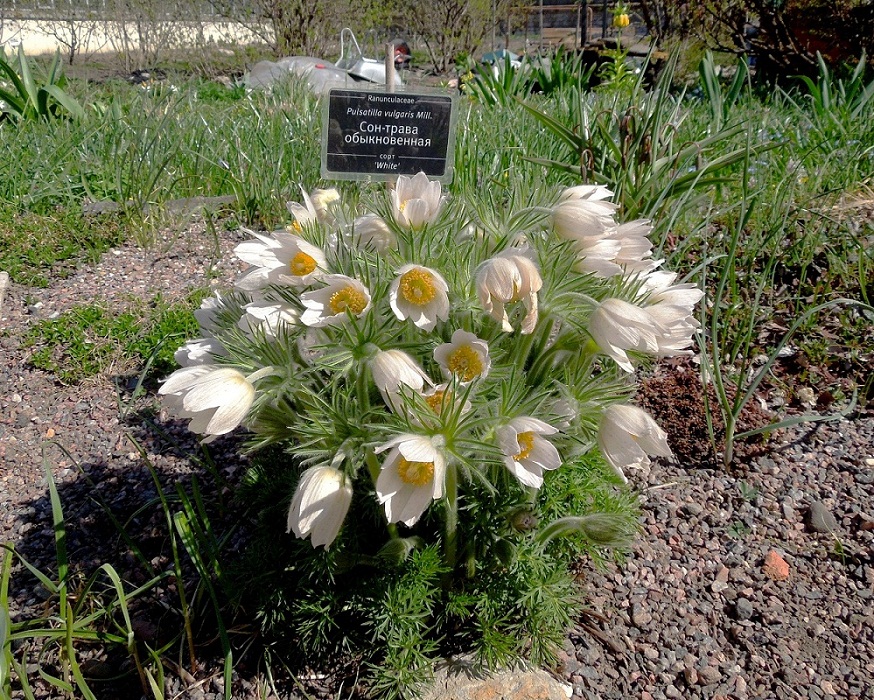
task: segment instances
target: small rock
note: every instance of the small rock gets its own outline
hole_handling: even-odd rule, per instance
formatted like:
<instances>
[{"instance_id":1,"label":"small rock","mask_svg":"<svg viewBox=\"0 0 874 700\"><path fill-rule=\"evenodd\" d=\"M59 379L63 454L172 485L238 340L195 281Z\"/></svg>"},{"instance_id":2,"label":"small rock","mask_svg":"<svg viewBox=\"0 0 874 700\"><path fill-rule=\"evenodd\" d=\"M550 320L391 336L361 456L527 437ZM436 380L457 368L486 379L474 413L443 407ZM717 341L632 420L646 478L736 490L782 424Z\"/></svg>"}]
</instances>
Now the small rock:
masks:
<instances>
[{"instance_id":1,"label":"small rock","mask_svg":"<svg viewBox=\"0 0 874 700\"><path fill-rule=\"evenodd\" d=\"M753 605L746 597L739 597L735 603L735 617L739 620L748 620L752 618L755 612Z\"/></svg>"},{"instance_id":2,"label":"small rock","mask_svg":"<svg viewBox=\"0 0 874 700\"><path fill-rule=\"evenodd\" d=\"M816 394L812 388L808 387L803 387L798 390L797 395L798 400L803 406L810 407L814 406L816 402Z\"/></svg>"},{"instance_id":3,"label":"small rock","mask_svg":"<svg viewBox=\"0 0 874 700\"><path fill-rule=\"evenodd\" d=\"M652 621L652 616L643 605L636 603L632 606L631 620L636 627L644 627Z\"/></svg>"},{"instance_id":4,"label":"small rock","mask_svg":"<svg viewBox=\"0 0 874 700\"><path fill-rule=\"evenodd\" d=\"M697 503L687 503L681 508L686 514L694 517L700 515L703 511L703 506Z\"/></svg>"},{"instance_id":5,"label":"small rock","mask_svg":"<svg viewBox=\"0 0 874 700\"><path fill-rule=\"evenodd\" d=\"M728 587L729 569L723 565L719 570L714 580L711 585L711 590L715 593L723 592Z\"/></svg>"},{"instance_id":6,"label":"small rock","mask_svg":"<svg viewBox=\"0 0 874 700\"><path fill-rule=\"evenodd\" d=\"M770 578L774 580L780 581L788 579L790 574L789 565L782 556L772 549L766 556L763 565L763 572Z\"/></svg>"},{"instance_id":7,"label":"small rock","mask_svg":"<svg viewBox=\"0 0 874 700\"><path fill-rule=\"evenodd\" d=\"M825 504L820 501L813 501L810 506L808 517L808 525L810 529L816 532L825 534L833 532L837 529L837 520Z\"/></svg>"},{"instance_id":8,"label":"small rock","mask_svg":"<svg viewBox=\"0 0 874 700\"><path fill-rule=\"evenodd\" d=\"M819 686L823 693L827 695L836 695L837 693L831 681L826 680L822 680Z\"/></svg>"},{"instance_id":9,"label":"small rock","mask_svg":"<svg viewBox=\"0 0 874 700\"><path fill-rule=\"evenodd\" d=\"M708 665L698 670L698 683L703 686L715 684L721 680L721 674L718 668Z\"/></svg>"}]
</instances>

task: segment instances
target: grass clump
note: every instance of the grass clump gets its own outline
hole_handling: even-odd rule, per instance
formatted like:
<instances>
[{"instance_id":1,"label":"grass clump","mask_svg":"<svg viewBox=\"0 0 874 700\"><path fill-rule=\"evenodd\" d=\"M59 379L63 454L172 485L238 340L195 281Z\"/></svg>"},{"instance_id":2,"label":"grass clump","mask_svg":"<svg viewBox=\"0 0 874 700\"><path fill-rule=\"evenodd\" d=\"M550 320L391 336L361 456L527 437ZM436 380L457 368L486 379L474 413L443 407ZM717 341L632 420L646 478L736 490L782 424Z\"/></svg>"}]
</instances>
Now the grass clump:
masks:
<instances>
[{"instance_id":1,"label":"grass clump","mask_svg":"<svg viewBox=\"0 0 874 700\"><path fill-rule=\"evenodd\" d=\"M176 345L174 338L186 337L198 329L192 311L206 293L196 292L183 302L167 303L158 295L148 303L137 302L128 310L117 313L100 304L74 306L56 318L42 320L27 332L23 339L24 345L30 349L29 361L32 366L53 373L61 383L70 384L110 371L124 375L138 372L148 361L151 373L165 373L175 365L173 355Z\"/></svg>"},{"instance_id":2,"label":"grass clump","mask_svg":"<svg viewBox=\"0 0 874 700\"><path fill-rule=\"evenodd\" d=\"M114 218L85 218L80 211L65 207L57 207L48 212L40 213L19 209L7 203L0 206L0 269L7 271L14 283L35 287L48 287L52 278L67 276L79 263L94 263L104 251L122 242L124 234L120 221Z\"/></svg>"}]
</instances>

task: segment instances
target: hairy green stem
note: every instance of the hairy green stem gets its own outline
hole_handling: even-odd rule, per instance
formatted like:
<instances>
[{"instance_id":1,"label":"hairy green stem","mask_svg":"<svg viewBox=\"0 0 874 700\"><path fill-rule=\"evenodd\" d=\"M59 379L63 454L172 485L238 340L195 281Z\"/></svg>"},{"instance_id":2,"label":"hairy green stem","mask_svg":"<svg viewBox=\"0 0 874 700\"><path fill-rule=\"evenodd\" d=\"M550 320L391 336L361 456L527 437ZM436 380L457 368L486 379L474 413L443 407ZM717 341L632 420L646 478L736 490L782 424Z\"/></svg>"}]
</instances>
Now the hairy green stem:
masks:
<instances>
[{"instance_id":1,"label":"hairy green stem","mask_svg":"<svg viewBox=\"0 0 874 700\"><path fill-rule=\"evenodd\" d=\"M444 550L444 562L448 570L444 582L444 588L448 587L450 581L456 565L457 555L458 495L458 476L456 464L448 464L445 478L446 508Z\"/></svg>"}]
</instances>

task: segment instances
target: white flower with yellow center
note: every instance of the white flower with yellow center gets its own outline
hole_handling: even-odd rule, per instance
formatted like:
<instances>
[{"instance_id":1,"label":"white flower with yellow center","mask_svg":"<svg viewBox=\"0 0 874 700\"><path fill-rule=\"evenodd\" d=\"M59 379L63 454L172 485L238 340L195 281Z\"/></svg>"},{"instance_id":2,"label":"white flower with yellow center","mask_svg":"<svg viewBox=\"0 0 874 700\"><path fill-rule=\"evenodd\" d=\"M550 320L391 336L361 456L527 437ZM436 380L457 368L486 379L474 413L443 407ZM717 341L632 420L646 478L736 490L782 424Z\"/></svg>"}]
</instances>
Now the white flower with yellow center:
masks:
<instances>
[{"instance_id":1,"label":"white flower with yellow center","mask_svg":"<svg viewBox=\"0 0 874 700\"><path fill-rule=\"evenodd\" d=\"M439 181L430 181L424 173L420 172L411 178L402 175L398 177L394 188L391 192L392 211L395 221L404 228L414 230L419 230L436 218L442 205L442 189Z\"/></svg>"},{"instance_id":2,"label":"white flower with yellow center","mask_svg":"<svg viewBox=\"0 0 874 700\"><path fill-rule=\"evenodd\" d=\"M163 397L165 405L171 413L180 418L190 418L189 429L193 432L206 436L205 442L209 442L217 436L230 432L242 422L254 400L256 392L254 387L240 371L231 367L215 365L198 365L177 369L163 384L157 393Z\"/></svg>"},{"instance_id":3,"label":"white flower with yellow center","mask_svg":"<svg viewBox=\"0 0 874 700\"><path fill-rule=\"evenodd\" d=\"M527 311L520 328L522 334L532 334L538 320L538 307L537 292L542 288L542 280L537 266L522 249L508 249L497 256L486 261L476 269L476 285L479 298L484 310L496 320L502 323L503 330L508 333L514 331L504 305L511 303L521 301Z\"/></svg>"},{"instance_id":4,"label":"white flower with yellow center","mask_svg":"<svg viewBox=\"0 0 874 700\"><path fill-rule=\"evenodd\" d=\"M645 309L617 298L608 298L602 302L590 316L588 330L600 350L616 361L620 368L629 373L633 372L634 368L627 354L629 350L655 355L659 353L659 338L666 336L666 329Z\"/></svg>"},{"instance_id":5,"label":"white flower with yellow center","mask_svg":"<svg viewBox=\"0 0 874 700\"><path fill-rule=\"evenodd\" d=\"M461 383L466 383L478 378L484 378L489 372L491 364L487 343L472 333L459 329L453 333L451 342L442 344L435 349L434 354L435 361L439 364L444 375L448 378L455 376Z\"/></svg>"},{"instance_id":6,"label":"white flower with yellow center","mask_svg":"<svg viewBox=\"0 0 874 700\"><path fill-rule=\"evenodd\" d=\"M397 238L383 218L375 214L366 214L355 219L353 223L353 244L362 249L371 249L378 253L384 253L390 250L397 249Z\"/></svg>"},{"instance_id":7,"label":"white flower with yellow center","mask_svg":"<svg viewBox=\"0 0 874 700\"><path fill-rule=\"evenodd\" d=\"M448 286L442 276L434 270L418 265L404 265L398 272L391 285L389 297L390 305L396 317L400 320L410 319L419 328L426 331L432 330L438 319L444 321L448 319L449 311Z\"/></svg>"},{"instance_id":8,"label":"white flower with yellow center","mask_svg":"<svg viewBox=\"0 0 874 700\"><path fill-rule=\"evenodd\" d=\"M422 396L429 409L438 417L459 407L463 397L458 396L457 387L450 383L443 383L423 392ZM470 411L472 407L470 400L464 400L464 404L461 408L461 413L466 413Z\"/></svg>"},{"instance_id":9,"label":"white flower with yellow center","mask_svg":"<svg viewBox=\"0 0 874 700\"><path fill-rule=\"evenodd\" d=\"M598 430L598 442L601 453L623 482L627 481L623 470L630 467L644 467L650 464L649 455L665 457L670 457L672 453L668 444L666 434L644 410L630 405L617 404L608 407L603 413Z\"/></svg>"},{"instance_id":10,"label":"white flower with yellow center","mask_svg":"<svg viewBox=\"0 0 874 700\"><path fill-rule=\"evenodd\" d=\"M293 531L298 538L311 537L312 547L324 546L326 550L336 538L348 511L352 499L353 489L350 480L339 470L326 466L316 466L308 469L302 474L288 511L287 522L287 532Z\"/></svg>"},{"instance_id":11,"label":"white flower with yellow center","mask_svg":"<svg viewBox=\"0 0 874 700\"><path fill-rule=\"evenodd\" d=\"M370 309L371 299L369 291L359 280L343 275L328 275L320 280L327 285L322 288L300 294L300 300L305 309L300 318L302 324L312 327L321 327L341 324L349 320L350 316L359 317Z\"/></svg>"},{"instance_id":12,"label":"white flower with yellow center","mask_svg":"<svg viewBox=\"0 0 874 700\"><path fill-rule=\"evenodd\" d=\"M266 340L273 341L277 339L291 327L299 324L300 313L297 308L279 302L265 301L254 301L243 306L244 313L238 322L237 326L251 337L261 334Z\"/></svg>"},{"instance_id":13,"label":"white flower with yellow center","mask_svg":"<svg viewBox=\"0 0 874 700\"><path fill-rule=\"evenodd\" d=\"M446 465L444 456L432 440L424 436L412 434L401 434L376 449L377 454L390 449L376 482L376 490L379 502L384 506L386 517L389 523L401 522L408 526L415 524L433 500L443 497Z\"/></svg>"},{"instance_id":14,"label":"white flower with yellow center","mask_svg":"<svg viewBox=\"0 0 874 700\"><path fill-rule=\"evenodd\" d=\"M174 359L180 366L185 367L208 364L212 364L216 357L227 356L228 352L221 342L214 338L202 338L189 341L174 353Z\"/></svg>"},{"instance_id":15,"label":"white flower with yellow center","mask_svg":"<svg viewBox=\"0 0 874 700\"><path fill-rule=\"evenodd\" d=\"M239 244L234 251L237 257L253 266L236 281L237 288L246 291L256 291L264 288L270 284L287 285L298 287L306 287L323 274L326 268L325 254L318 248L298 236L282 231L275 231L271 237L252 232L256 239Z\"/></svg>"},{"instance_id":16,"label":"white flower with yellow center","mask_svg":"<svg viewBox=\"0 0 874 700\"><path fill-rule=\"evenodd\" d=\"M520 417L511 420L508 424L497 428L497 439L499 448L504 455L504 462L508 469L523 485L539 489L543 483L543 471L556 469L561 465L562 461L557 449L542 436L556 434L558 430L542 421L531 417Z\"/></svg>"}]
</instances>

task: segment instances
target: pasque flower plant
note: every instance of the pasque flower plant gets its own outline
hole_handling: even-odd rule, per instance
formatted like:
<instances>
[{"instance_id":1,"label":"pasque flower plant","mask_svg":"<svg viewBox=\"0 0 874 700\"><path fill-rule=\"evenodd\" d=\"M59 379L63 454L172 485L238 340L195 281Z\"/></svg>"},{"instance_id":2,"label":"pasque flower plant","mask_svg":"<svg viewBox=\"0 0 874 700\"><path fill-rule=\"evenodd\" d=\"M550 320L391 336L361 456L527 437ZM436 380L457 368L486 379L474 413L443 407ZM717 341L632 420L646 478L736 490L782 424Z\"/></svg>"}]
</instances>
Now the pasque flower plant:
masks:
<instances>
[{"instance_id":1,"label":"pasque flower plant","mask_svg":"<svg viewBox=\"0 0 874 700\"><path fill-rule=\"evenodd\" d=\"M498 226L481 221L466 195L449 196L422 174L399 178L394 191L359 197L354 211L332 192L288 206L294 217L288 230L258 235L236 247L237 256L248 265L234 290L209 300L199 315L204 335L176 354L184 365L162 385L168 408L209 440L240 425L250 430L252 448L278 446L293 456L286 473L287 490L276 497L287 511L287 538L309 539L327 561L401 563L430 547L441 553L440 586L448 597L477 585L479 574L514 569L514 551L546 551L557 534L570 534L599 546L621 541L631 521L582 507L591 479L592 456L601 451L602 478L615 490L652 456L670 455L664 435L648 415L630 405L635 364L642 358L686 354L697 326L693 312L702 292L666 273L652 257L647 221L618 224L611 191L598 185L539 192L517 224ZM564 512L545 495L553 478L567 485L577 512Z\"/></svg>"}]
</instances>

